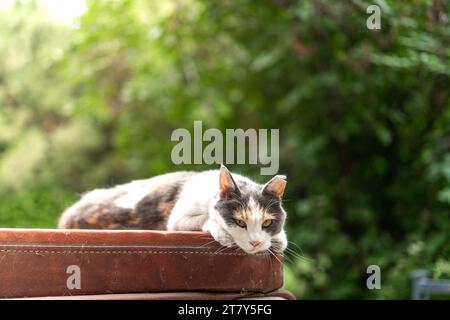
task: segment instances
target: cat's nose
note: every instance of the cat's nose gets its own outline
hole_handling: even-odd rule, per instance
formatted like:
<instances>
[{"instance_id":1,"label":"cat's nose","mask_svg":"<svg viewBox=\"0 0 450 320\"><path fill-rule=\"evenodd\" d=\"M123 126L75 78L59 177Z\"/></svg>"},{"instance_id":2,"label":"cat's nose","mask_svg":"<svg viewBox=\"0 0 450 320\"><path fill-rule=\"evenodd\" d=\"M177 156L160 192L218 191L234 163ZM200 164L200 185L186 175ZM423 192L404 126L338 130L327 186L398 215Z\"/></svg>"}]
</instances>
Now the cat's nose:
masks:
<instances>
[{"instance_id":1,"label":"cat's nose","mask_svg":"<svg viewBox=\"0 0 450 320\"><path fill-rule=\"evenodd\" d=\"M262 242L257 240L253 240L248 242L254 247L256 247L260 245L261 243Z\"/></svg>"}]
</instances>

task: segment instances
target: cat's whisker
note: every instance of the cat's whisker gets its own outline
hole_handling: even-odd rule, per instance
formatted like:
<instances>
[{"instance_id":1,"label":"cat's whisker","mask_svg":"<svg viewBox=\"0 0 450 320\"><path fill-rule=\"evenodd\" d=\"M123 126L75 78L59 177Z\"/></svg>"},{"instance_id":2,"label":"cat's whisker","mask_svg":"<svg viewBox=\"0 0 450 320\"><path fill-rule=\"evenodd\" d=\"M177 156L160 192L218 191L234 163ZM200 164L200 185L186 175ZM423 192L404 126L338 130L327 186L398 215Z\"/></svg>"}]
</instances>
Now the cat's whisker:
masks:
<instances>
[{"instance_id":1,"label":"cat's whisker","mask_svg":"<svg viewBox=\"0 0 450 320\"><path fill-rule=\"evenodd\" d=\"M224 246L220 246L217 248L216 249L214 252L214 254L220 253L221 250L224 250L225 247Z\"/></svg>"},{"instance_id":2,"label":"cat's whisker","mask_svg":"<svg viewBox=\"0 0 450 320\"><path fill-rule=\"evenodd\" d=\"M284 255L284 259L288 261L289 263L293 263L295 261L291 260L293 259L288 256Z\"/></svg>"},{"instance_id":3,"label":"cat's whisker","mask_svg":"<svg viewBox=\"0 0 450 320\"><path fill-rule=\"evenodd\" d=\"M278 255L282 256L282 257L290 262L294 262L293 261L289 255L282 251L282 248L274 247L272 247L272 252L273 252Z\"/></svg>"},{"instance_id":4,"label":"cat's whisker","mask_svg":"<svg viewBox=\"0 0 450 320\"><path fill-rule=\"evenodd\" d=\"M215 251L214 254L218 254L230 248L230 249L233 247L222 246L218 248L219 249Z\"/></svg>"},{"instance_id":5,"label":"cat's whisker","mask_svg":"<svg viewBox=\"0 0 450 320\"><path fill-rule=\"evenodd\" d=\"M293 245L300 250L300 251L303 256L303 251L300 246L292 241L288 241L288 243Z\"/></svg>"},{"instance_id":6,"label":"cat's whisker","mask_svg":"<svg viewBox=\"0 0 450 320\"><path fill-rule=\"evenodd\" d=\"M290 252L295 253L297 257L305 261L312 262L313 262L313 259L309 258L305 255L303 251L299 245L291 241L288 241L288 243L293 245L301 252L299 253L298 253L293 250L294 249L288 248Z\"/></svg>"},{"instance_id":7,"label":"cat's whisker","mask_svg":"<svg viewBox=\"0 0 450 320\"><path fill-rule=\"evenodd\" d=\"M288 252L285 251L283 255L283 256L288 262L293 263L294 261L290 256Z\"/></svg>"},{"instance_id":8,"label":"cat's whisker","mask_svg":"<svg viewBox=\"0 0 450 320\"><path fill-rule=\"evenodd\" d=\"M267 256L267 258L269 261L271 269L273 268L273 263L271 257L270 250L269 253Z\"/></svg>"},{"instance_id":9,"label":"cat's whisker","mask_svg":"<svg viewBox=\"0 0 450 320\"><path fill-rule=\"evenodd\" d=\"M293 256L294 258L308 262L313 262L313 260L309 258L302 254L300 254L297 252L296 252L290 248L286 248L285 251L285 255L286 257Z\"/></svg>"},{"instance_id":10,"label":"cat's whisker","mask_svg":"<svg viewBox=\"0 0 450 320\"><path fill-rule=\"evenodd\" d=\"M284 251L281 244L277 242L273 242L271 248L272 252L274 251L280 254L284 254L283 255L290 263L294 262L293 259L294 258L305 260L307 260L308 259L293 250L289 248L284 248Z\"/></svg>"},{"instance_id":11,"label":"cat's whisker","mask_svg":"<svg viewBox=\"0 0 450 320\"><path fill-rule=\"evenodd\" d=\"M281 264L282 264L282 262L274 252L271 252L273 251L269 248L268 250L271 255Z\"/></svg>"},{"instance_id":12,"label":"cat's whisker","mask_svg":"<svg viewBox=\"0 0 450 320\"><path fill-rule=\"evenodd\" d=\"M211 241L210 241L199 246L201 248L209 245L216 242L217 241L213 240Z\"/></svg>"},{"instance_id":13,"label":"cat's whisker","mask_svg":"<svg viewBox=\"0 0 450 320\"><path fill-rule=\"evenodd\" d=\"M271 270L272 268L272 260L270 258L270 252L268 252L268 250L264 252L264 259L266 264L268 262Z\"/></svg>"}]
</instances>

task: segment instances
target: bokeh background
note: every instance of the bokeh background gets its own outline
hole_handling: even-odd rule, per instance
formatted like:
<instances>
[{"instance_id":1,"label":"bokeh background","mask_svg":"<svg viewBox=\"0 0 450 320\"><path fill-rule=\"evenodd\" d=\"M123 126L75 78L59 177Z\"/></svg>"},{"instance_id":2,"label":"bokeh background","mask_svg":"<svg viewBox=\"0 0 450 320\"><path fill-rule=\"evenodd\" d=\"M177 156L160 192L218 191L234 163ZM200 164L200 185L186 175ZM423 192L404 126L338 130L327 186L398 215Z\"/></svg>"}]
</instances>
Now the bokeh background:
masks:
<instances>
[{"instance_id":1,"label":"bokeh background","mask_svg":"<svg viewBox=\"0 0 450 320\"><path fill-rule=\"evenodd\" d=\"M288 176L285 205L289 216L287 228L292 250L302 249L301 257L291 255L286 261L285 286L300 298L409 299L411 294L409 273L416 268L427 268L435 279L450 278L450 2L446 0L389 1L277 0L254 1L146 0L36 0L0 0L0 227L53 228L61 211L85 191L181 169L204 170L212 166L172 165L170 133L177 128L192 128L194 120L202 120L204 128L280 128L280 172ZM367 290L366 285L366 267L372 264L381 266L381 290ZM380 5L382 29L377 31L366 29L367 7L372 4ZM230 165L230 169L263 182L258 166Z\"/></svg>"}]
</instances>

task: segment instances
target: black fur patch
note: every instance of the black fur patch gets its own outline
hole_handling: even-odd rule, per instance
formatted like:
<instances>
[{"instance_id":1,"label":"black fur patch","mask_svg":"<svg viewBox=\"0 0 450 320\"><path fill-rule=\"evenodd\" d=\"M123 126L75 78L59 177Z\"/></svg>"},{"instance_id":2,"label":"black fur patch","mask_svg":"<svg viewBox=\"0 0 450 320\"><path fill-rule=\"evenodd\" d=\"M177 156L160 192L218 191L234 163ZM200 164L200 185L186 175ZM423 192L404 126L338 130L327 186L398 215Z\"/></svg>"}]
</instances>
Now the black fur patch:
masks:
<instances>
[{"instance_id":1,"label":"black fur patch","mask_svg":"<svg viewBox=\"0 0 450 320\"><path fill-rule=\"evenodd\" d=\"M269 213L273 215L275 218L271 225L263 229L270 234L273 235L277 234L282 231L284 224L286 218L281 206L281 200L261 193L254 196L255 201L265 210Z\"/></svg>"},{"instance_id":2,"label":"black fur patch","mask_svg":"<svg viewBox=\"0 0 450 320\"><path fill-rule=\"evenodd\" d=\"M106 203L104 204L93 204L80 207L77 212L73 217L73 221L71 223L76 229L134 229L136 221L134 218L132 210L115 206L116 205Z\"/></svg>"},{"instance_id":3,"label":"black fur patch","mask_svg":"<svg viewBox=\"0 0 450 320\"><path fill-rule=\"evenodd\" d=\"M234 217L235 212L245 207L248 202L249 198L248 196L243 196L242 194L238 198L226 199L221 199L216 203L215 208L221 215L225 222L230 226L236 226L236 223Z\"/></svg>"},{"instance_id":4,"label":"black fur patch","mask_svg":"<svg viewBox=\"0 0 450 320\"><path fill-rule=\"evenodd\" d=\"M157 190L145 197L137 204L135 209L138 220L138 229L165 230L168 218L175 204L183 184L181 182L174 185L168 190Z\"/></svg>"}]
</instances>

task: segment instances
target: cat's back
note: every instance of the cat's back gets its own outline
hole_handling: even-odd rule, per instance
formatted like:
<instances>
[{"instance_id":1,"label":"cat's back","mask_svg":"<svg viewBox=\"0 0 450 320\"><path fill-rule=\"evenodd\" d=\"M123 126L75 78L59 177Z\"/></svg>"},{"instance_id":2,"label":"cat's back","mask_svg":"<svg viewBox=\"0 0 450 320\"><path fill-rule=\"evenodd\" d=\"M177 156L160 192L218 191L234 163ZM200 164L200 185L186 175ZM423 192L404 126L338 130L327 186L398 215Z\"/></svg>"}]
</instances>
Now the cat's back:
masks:
<instances>
[{"instance_id":1,"label":"cat's back","mask_svg":"<svg viewBox=\"0 0 450 320\"><path fill-rule=\"evenodd\" d=\"M93 190L83 195L80 200L65 210L58 222L58 228L71 229L164 229L167 218L177 199L185 183L200 173L189 171L177 171L146 179L138 180L108 188L98 189Z\"/></svg>"},{"instance_id":2,"label":"cat's back","mask_svg":"<svg viewBox=\"0 0 450 320\"><path fill-rule=\"evenodd\" d=\"M180 193L179 206L186 208L187 207L193 207L196 211L204 212L208 206L209 202L218 194L219 188L219 178L220 170L206 170L199 173L188 180L183 187ZM239 188L244 191L247 192L251 190L258 190L259 185L250 179L240 174L233 173L234 180Z\"/></svg>"}]
</instances>

